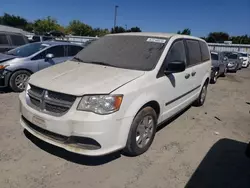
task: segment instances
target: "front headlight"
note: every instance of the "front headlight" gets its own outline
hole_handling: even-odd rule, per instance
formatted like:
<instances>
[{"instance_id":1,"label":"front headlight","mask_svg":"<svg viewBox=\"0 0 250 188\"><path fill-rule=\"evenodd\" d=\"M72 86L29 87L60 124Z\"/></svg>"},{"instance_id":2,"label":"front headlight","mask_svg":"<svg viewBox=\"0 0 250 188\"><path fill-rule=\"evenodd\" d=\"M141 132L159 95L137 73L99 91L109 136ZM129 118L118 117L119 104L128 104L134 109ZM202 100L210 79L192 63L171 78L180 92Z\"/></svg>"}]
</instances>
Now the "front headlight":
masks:
<instances>
[{"instance_id":1,"label":"front headlight","mask_svg":"<svg viewBox=\"0 0 250 188\"><path fill-rule=\"evenodd\" d=\"M123 95L90 95L88 96L83 96L77 108L78 110L94 112L94 113L103 115L105 114L109 114L118 111L121 105L123 97Z\"/></svg>"}]
</instances>

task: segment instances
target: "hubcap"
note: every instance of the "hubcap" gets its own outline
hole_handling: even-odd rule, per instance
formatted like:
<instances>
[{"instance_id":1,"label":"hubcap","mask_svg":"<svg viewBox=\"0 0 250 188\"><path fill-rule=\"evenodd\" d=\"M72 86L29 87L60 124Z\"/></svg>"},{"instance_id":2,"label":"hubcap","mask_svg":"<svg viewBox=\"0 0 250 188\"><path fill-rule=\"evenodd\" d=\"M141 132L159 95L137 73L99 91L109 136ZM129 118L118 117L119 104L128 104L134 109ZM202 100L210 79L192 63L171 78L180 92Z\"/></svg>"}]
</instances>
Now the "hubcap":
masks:
<instances>
[{"instance_id":1,"label":"hubcap","mask_svg":"<svg viewBox=\"0 0 250 188\"><path fill-rule=\"evenodd\" d=\"M201 92L201 100L200 98L201 102L202 103L205 101L207 89L206 85L204 85Z\"/></svg>"},{"instance_id":2,"label":"hubcap","mask_svg":"<svg viewBox=\"0 0 250 188\"><path fill-rule=\"evenodd\" d=\"M28 80L29 76L26 74L19 74L15 79L15 84L19 89L24 90L25 88L26 81Z\"/></svg>"},{"instance_id":3,"label":"hubcap","mask_svg":"<svg viewBox=\"0 0 250 188\"><path fill-rule=\"evenodd\" d=\"M153 135L153 123L154 125L153 118L150 116L145 116L141 122L139 124L136 131L136 142L138 147L140 148L144 148L148 143L151 139Z\"/></svg>"},{"instance_id":4,"label":"hubcap","mask_svg":"<svg viewBox=\"0 0 250 188\"><path fill-rule=\"evenodd\" d=\"M214 79L215 83L217 79L218 72L215 72Z\"/></svg>"}]
</instances>

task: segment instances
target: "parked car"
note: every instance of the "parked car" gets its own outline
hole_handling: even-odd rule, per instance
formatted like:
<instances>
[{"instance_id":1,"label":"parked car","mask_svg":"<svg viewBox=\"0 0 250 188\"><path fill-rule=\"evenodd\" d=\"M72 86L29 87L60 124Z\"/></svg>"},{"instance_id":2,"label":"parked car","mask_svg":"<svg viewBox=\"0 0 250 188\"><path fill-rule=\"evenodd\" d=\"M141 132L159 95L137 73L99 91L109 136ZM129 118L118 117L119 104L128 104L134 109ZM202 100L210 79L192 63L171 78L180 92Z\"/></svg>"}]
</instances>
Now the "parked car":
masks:
<instances>
[{"instance_id":1,"label":"parked car","mask_svg":"<svg viewBox=\"0 0 250 188\"><path fill-rule=\"evenodd\" d=\"M228 61L227 70L230 71L234 72L236 73L240 68L241 70L242 64L242 62L240 58L240 54L236 52L223 52L226 57L228 57Z\"/></svg>"},{"instance_id":2,"label":"parked car","mask_svg":"<svg viewBox=\"0 0 250 188\"><path fill-rule=\"evenodd\" d=\"M247 68L249 66L250 62L250 57L247 53L243 52L240 52L241 56L240 58L242 59L243 63L242 62L242 67Z\"/></svg>"},{"instance_id":3,"label":"parked car","mask_svg":"<svg viewBox=\"0 0 250 188\"><path fill-rule=\"evenodd\" d=\"M55 38L51 36L46 36L34 35L30 41L29 40L30 43L37 42L42 42L50 40L53 40Z\"/></svg>"},{"instance_id":4,"label":"parked car","mask_svg":"<svg viewBox=\"0 0 250 188\"><path fill-rule=\"evenodd\" d=\"M107 35L97 40L77 54L74 59L38 72L32 75L26 87L26 91L20 94L21 124L27 131L44 141L75 153L94 156L107 154L122 149L129 155L139 155L147 151L153 141L158 124L159 125L191 104L202 106L205 100L211 71L211 58L206 42L199 38L175 34L153 33L124 33Z\"/></svg>"},{"instance_id":5,"label":"parked car","mask_svg":"<svg viewBox=\"0 0 250 188\"><path fill-rule=\"evenodd\" d=\"M81 46L69 43L61 42L45 42L31 43L14 49L9 51L5 54L0 54L0 86L1 88L5 87L9 87L13 90L17 92L23 91L25 87L25 83L31 74L40 70L56 64L61 63L72 58L75 55L84 48Z\"/></svg>"},{"instance_id":6,"label":"parked car","mask_svg":"<svg viewBox=\"0 0 250 188\"><path fill-rule=\"evenodd\" d=\"M17 47L28 43L28 38L23 35L19 33L9 32L4 31L0 31L0 52L5 52L12 49Z\"/></svg>"},{"instance_id":7,"label":"parked car","mask_svg":"<svg viewBox=\"0 0 250 188\"><path fill-rule=\"evenodd\" d=\"M225 57L223 53L219 52L212 51L211 54L212 63L211 72L211 76L210 83L216 83L218 77L221 76L225 76L227 71L228 58L226 56Z\"/></svg>"}]
</instances>

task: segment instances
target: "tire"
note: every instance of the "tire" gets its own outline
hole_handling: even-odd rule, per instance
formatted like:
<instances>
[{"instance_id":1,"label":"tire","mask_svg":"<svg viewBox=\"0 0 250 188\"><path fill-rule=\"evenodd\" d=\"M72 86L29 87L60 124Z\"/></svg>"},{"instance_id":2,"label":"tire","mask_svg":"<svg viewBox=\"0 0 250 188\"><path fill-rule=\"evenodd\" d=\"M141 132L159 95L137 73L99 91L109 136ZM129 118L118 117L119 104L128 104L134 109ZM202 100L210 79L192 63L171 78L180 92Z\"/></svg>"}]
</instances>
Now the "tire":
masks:
<instances>
[{"instance_id":1,"label":"tire","mask_svg":"<svg viewBox=\"0 0 250 188\"><path fill-rule=\"evenodd\" d=\"M25 81L30 77L31 73L25 70L21 70L14 72L11 76L9 82L9 87L15 92L22 92L25 88ZM19 85L18 82L19 84L18 80L19 78L20 83ZM23 82L22 80L23 77Z\"/></svg>"},{"instance_id":2,"label":"tire","mask_svg":"<svg viewBox=\"0 0 250 188\"><path fill-rule=\"evenodd\" d=\"M217 69L216 71L212 72L210 83L213 84L215 84L217 81L218 76L219 72Z\"/></svg>"},{"instance_id":3,"label":"tire","mask_svg":"<svg viewBox=\"0 0 250 188\"><path fill-rule=\"evenodd\" d=\"M150 107L145 107L137 113L132 123L128 137L126 146L123 151L125 155L132 156L136 156L140 155L148 150L148 149L151 145L154 139L156 131L157 121L157 117L156 113L154 109ZM147 122L151 122L151 124L146 128L147 126L143 124L144 119L146 123ZM143 138L142 139L141 134L144 134ZM150 136L150 138L145 138L148 136ZM146 119L149 118L148 120Z\"/></svg>"},{"instance_id":4,"label":"tire","mask_svg":"<svg viewBox=\"0 0 250 188\"><path fill-rule=\"evenodd\" d=\"M205 101L207 92L207 88L208 84L206 82L202 87L201 91L198 98L194 101L193 106L194 106L198 107L203 106L203 105ZM205 91L205 97L204 95L203 91L204 93Z\"/></svg>"},{"instance_id":5,"label":"tire","mask_svg":"<svg viewBox=\"0 0 250 188\"><path fill-rule=\"evenodd\" d=\"M223 73L221 75L222 77L226 77L227 69L225 68Z\"/></svg>"}]
</instances>

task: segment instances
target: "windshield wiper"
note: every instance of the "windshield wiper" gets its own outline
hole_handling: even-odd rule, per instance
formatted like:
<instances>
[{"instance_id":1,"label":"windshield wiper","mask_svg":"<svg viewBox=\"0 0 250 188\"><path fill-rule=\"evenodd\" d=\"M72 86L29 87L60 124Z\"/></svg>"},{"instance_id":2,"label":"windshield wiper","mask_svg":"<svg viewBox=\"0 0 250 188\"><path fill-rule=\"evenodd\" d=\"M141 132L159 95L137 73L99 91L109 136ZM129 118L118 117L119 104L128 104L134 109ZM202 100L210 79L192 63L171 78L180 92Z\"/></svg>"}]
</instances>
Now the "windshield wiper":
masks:
<instances>
[{"instance_id":1,"label":"windshield wiper","mask_svg":"<svg viewBox=\"0 0 250 188\"><path fill-rule=\"evenodd\" d=\"M83 60L77 57L75 57L71 60L75 60L79 62L85 62Z\"/></svg>"},{"instance_id":2,"label":"windshield wiper","mask_svg":"<svg viewBox=\"0 0 250 188\"><path fill-rule=\"evenodd\" d=\"M84 61L85 63L94 64L106 66L117 67L115 66L104 62L94 61Z\"/></svg>"}]
</instances>

